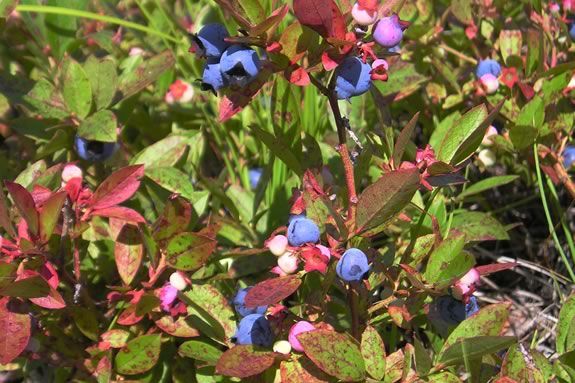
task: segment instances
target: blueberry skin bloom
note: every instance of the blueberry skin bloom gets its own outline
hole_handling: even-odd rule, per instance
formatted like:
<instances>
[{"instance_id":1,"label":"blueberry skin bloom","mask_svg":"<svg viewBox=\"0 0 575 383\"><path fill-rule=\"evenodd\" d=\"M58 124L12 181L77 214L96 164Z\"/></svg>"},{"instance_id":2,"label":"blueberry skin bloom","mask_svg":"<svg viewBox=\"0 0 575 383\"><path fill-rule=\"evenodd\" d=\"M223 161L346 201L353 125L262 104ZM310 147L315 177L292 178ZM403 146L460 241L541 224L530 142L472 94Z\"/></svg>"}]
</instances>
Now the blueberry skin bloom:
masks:
<instances>
[{"instance_id":1,"label":"blueberry skin bloom","mask_svg":"<svg viewBox=\"0 0 575 383\"><path fill-rule=\"evenodd\" d=\"M575 147L573 146L566 146L566 147L563 153L563 164L566 169L570 169L575 161Z\"/></svg>"},{"instance_id":2,"label":"blueberry skin bloom","mask_svg":"<svg viewBox=\"0 0 575 383\"><path fill-rule=\"evenodd\" d=\"M369 90L371 85L371 67L368 63L363 63L360 58L359 57L346 57L338 66L336 72L336 95L338 99L348 99L351 97L363 94Z\"/></svg>"},{"instance_id":3,"label":"blueberry skin bloom","mask_svg":"<svg viewBox=\"0 0 575 383\"><path fill-rule=\"evenodd\" d=\"M222 54L220 62L220 67L223 77L227 80L230 85L234 85L242 87L250 83L258 75L261 68L261 62L255 50L243 45L233 45Z\"/></svg>"},{"instance_id":4,"label":"blueberry skin bloom","mask_svg":"<svg viewBox=\"0 0 575 383\"><path fill-rule=\"evenodd\" d=\"M477 66L476 70L476 74L477 78L480 78L486 74L490 74L497 77L501 74L501 68L500 64L496 61L492 59L487 59L485 60L481 60Z\"/></svg>"},{"instance_id":5,"label":"blueberry skin bloom","mask_svg":"<svg viewBox=\"0 0 575 383\"><path fill-rule=\"evenodd\" d=\"M373 35L375 41L380 45L387 48L391 48L394 47L400 43L403 37L403 30L399 21L399 17L395 14L388 17L384 17L380 19L377 23L374 28Z\"/></svg>"},{"instance_id":6,"label":"blueberry skin bloom","mask_svg":"<svg viewBox=\"0 0 575 383\"><path fill-rule=\"evenodd\" d=\"M76 134L75 141L75 149L79 157L85 160L90 161L97 162L104 161L112 156L117 150L119 146L117 143L109 142L104 142L91 140L87 140L83 138Z\"/></svg>"},{"instance_id":7,"label":"blueberry skin bloom","mask_svg":"<svg viewBox=\"0 0 575 383\"><path fill-rule=\"evenodd\" d=\"M300 246L306 243L318 243L320 236L320 231L317 225L311 220L307 218L298 218L291 221L288 227L287 236L289 244L296 247Z\"/></svg>"},{"instance_id":8,"label":"blueberry skin bloom","mask_svg":"<svg viewBox=\"0 0 575 383\"><path fill-rule=\"evenodd\" d=\"M208 59L204 67L201 85L201 89L205 91L209 90L215 93L220 89L228 85L227 84L225 78L223 77L218 59L210 58L212 59Z\"/></svg>"},{"instance_id":9,"label":"blueberry skin bloom","mask_svg":"<svg viewBox=\"0 0 575 383\"><path fill-rule=\"evenodd\" d=\"M273 344L273 334L270 325L265 316L258 314L250 314L243 318L240 322L233 338L232 339L236 344L243 345L251 345L251 344L259 346L268 347Z\"/></svg>"},{"instance_id":10,"label":"blueberry skin bloom","mask_svg":"<svg viewBox=\"0 0 575 383\"><path fill-rule=\"evenodd\" d=\"M346 282L361 281L370 269L367 257L364 252L356 248L349 248L342 256L338 262L336 268L336 272L339 277Z\"/></svg>"},{"instance_id":11,"label":"blueberry skin bloom","mask_svg":"<svg viewBox=\"0 0 575 383\"><path fill-rule=\"evenodd\" d=\"M225 41L225 38L230 37L224 25L217 23L212 23L204 26L197 34L192 37L196 51L199 56L211 58L219 58L228 47L230 44Z\"/></svg>"},{"instance_id":12,"label":"blueberry skin bloom","mask_svg":"<svg viewBox=\"0 0 575 383\"><path fill-rule=\"evenodd\" d=\"M236 311L241 317L245 317L251 314L259 314L261 315L265 313L267 309L267 306L260 306L253 308L247 308L245 305L245 298L251 287L245 287L247 288L239 289L237 293L233 300L233 304Z\"/></svg>"}]
</instances>

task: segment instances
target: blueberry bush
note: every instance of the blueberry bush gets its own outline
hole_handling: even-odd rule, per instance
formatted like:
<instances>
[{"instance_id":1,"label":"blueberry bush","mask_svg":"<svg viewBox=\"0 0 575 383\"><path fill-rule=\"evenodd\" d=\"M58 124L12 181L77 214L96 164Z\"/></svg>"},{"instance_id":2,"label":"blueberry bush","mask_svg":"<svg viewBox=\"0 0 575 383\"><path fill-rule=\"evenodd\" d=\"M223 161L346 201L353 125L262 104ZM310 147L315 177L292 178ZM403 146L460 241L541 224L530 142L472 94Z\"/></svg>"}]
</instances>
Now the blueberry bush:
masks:
<instances>
[{"instance_id":1,"label":"blueberry bush","mask_svg":"<svg viewBox=\"0 0 575 383\"><path fill-rule=\"evenodd\" d=\"M575 382L575 224L573 215L575 146L571 141L575 115L575 2L478 0L169 0L0 0L0 332L0 381L55 382L448 382Z\"/></svg>"}]
</instances>

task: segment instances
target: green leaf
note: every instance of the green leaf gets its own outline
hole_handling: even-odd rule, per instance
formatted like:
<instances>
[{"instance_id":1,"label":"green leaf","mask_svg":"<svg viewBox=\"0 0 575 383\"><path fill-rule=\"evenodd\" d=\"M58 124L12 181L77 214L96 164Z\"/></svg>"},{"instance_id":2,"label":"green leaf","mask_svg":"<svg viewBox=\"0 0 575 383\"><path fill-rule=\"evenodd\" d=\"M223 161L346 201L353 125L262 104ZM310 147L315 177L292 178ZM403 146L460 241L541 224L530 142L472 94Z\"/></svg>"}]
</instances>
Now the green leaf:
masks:
<instances>
[{"instance_id":1,"label":"green leaf","mask_svg":"<svg viewBox=\"0 0 575 383\"><path fill-rule=\"evenodd\" d=\"M190 223L192 215L192 207L188 201L179 196L174 198L169 199L165 205L162 213L153 225L153 236L156 241L166 240L172 237L177 233L185 231Z\"/></svg>"},{"instance_id":2,"label":"green leaf","mask_svg":"<svg viewBox=\"0 0 575 383\"><path fill-rule=\"evenodd\" d=\"M5 286L0 289L0 297L3 296L25 298L38 298L47 296L50 292L50 287L46 281L40 276L33 276L15 281Z\"/></svg>"},{"instance_id":3,"label":"green leaf","mask_svg":"<svg viewBox=\"0 0 575 383\"><path fill-rule=\"evenodd\" d=\"M501 303L487 306L483 308L477 313L461 322L453 331L445 342L438 357L441 359L443 353L450 347L458 341L464 338L471 338L481 336L496 336L501 333L509 315L509 303Z\"/></svg>"},{"instance_id":4,"label":"green leaf","mask_svg":"<svg viewBox=\"0 0 575 383\"><path fill-rule=\"evenodd\" d=\"M501 54L505 63L510 66L509 58L514 56L515 57L521 57L522 39L522 34L520 30L501 30L499 37L499 43Z\"/></svg>"},{"instance_id":5,"label":"green leaf","mask_svg":"<svg viewBox=\"0 0 575 383\"><path fill-rule=\"evenodd\" d=\"M396 101L400 100L410 95L420 89L424 82L426 82L429 78L419 73L414 64L403 61L399 61L389 73L389 77L387 82L379 81L375 81L376 88L380 91L382 96L391 98L391 100Z\"/></svg>"},{"instance_id":6,"label":"green leaf","mask_svg":"<svg viewBox=\"0 0 575 383\"><path fill-rule=\"evenodd\" d=\"M544 47L544 35L543 31L532 28L527 29L527 46L528 50L525 67L526 73L528 77L530 76L541 67L544 60L543 56L544 52L543 45Z\"/></svg>"},{"instance_id":7,"label":"green leaf","mask_svg":"<svg viewBox=\"0 0 575 383\"><path fill-rule=\"evenodd\" d=\"M485 104L477 106L466 113L453 123L442 138L436 150L438 160L448 163L452 165L456 165L462 162L475 152L481 143L487 129L498 113L504 103L499 103L489 114Z\"/></svg>"},{"instance_id":8,"label":"green leaf","mask_svg":"<svg viewBox=\"0 0 575 383\"><path fill-rule=\"evenodd\" d=\"M117 121L113 112L109 110L101 110L92 115L80 124L78 131L78 135L87 140L91 140L105 142L111 142L113 143L117 141Z\"/></svg>"},{"instance_id":9,"label":"green leaf","mask_svg":"<svg viewBox=\"0 0 575 383\"><path fill-rule=\"evenodd\" d=\"M93 341L97 341L99 337L99 329L98 322L96 318L95 312L89 309L82 307L72 307L72 316L75 323L79 330L88 338Z\"/></svg>"},{"instance_id":10,"label":"green leaf","mask_svg":"<svg viewBox=\"0 0 575 383\"><path fill-rule=\"evenodd\" d=\"M471 0L453 0L451 3L451 10L454 16L460 21L464 24L470 24L473 20L472 5Z\"/></svg>"},{"instance_id":11,"label":"green leaf","mask_svg":"<svg viewBox=\"0 0 575 383\"><path fill-rule=\"evenodd\" d=\"M575 294L571 294L565 301L560 311L559 318L556 340L556 348L558 353L561 354L566 352L575 350Z\"/></svg>"},{"instance_id":12,"label":"green leaf","mask_svg":"<svg viewBox=\"0 0 575 383\"><path fill-rule=\"evenodd\" d=\"M171 167L157 167L155 168L146 168L145 172L146 176L162 187L174 193L177 193L181 195L185 198L193 201L195 198L195 192L188 176L178 169Z\"/></svg>"},{"instance_id":13,"label":"green leaf","mask_svg":"<svg viewBox=\"0 0 575 383\"><path fill-rule=\"evenodd\" d=\"M73 46L79 29L76 17L60 14L62 13L49 13L45 17L47 41L54 55L58 60L62 58L66 52ZM71 11L76 10L85 10L88 4L88 0L48 0L45 4L49 6L62 7Z\"/></svg>"},{"instance_id":14,"label":"green leaf","mask_svg":"<svg viewBox=\"0 0 575 383\"><path fill-rule=\"evenodd\" d=\"M440 372L436 374L430 375L428 378L428 382L431 383L461 383L462 381L455 375L449 372L445 371L446 372Z\"/></svg>"},{"instance_id":15,"label":"green leaf","mask_svg":"<svg viewBox=\"0 0 575 383\"><path fill-rule=\"evenodd\" d=\"M365 379L366 369L362 354L356 342L348 334L341 334L331 330L320 329L299 334L298 339L302 345L306 355L313 361L315 365L328 374L335 377L344 382L350 382L361 381Z\"/></svg>"},{"instance_id":16,"label":"green leaf","mask_svg":"<svg viewBox=\"0 0 575 383\"><path fill-rule=\"evenodd\" d=\"M161 335L157 334L151 334L149 335L143 335L128 342L118 353L115 358L115 363L116 369L120 374L131 375L139 374L147 371L153 368L156 364L159 358L161 347Z\"/></svg>"},{"instance_id":17,"label":"green leaf","mask_svg":"<svg viewBox=\"0 0 575 383\"><path fill-rule=\"evenodd\" d=\"M414 353L416 368L417 373L421 376L424 376L428 374L433 365L433 362L425 347L417 337L414 340Z\"/></svg>"},{"instance_id":18,"label":"green leaf","mask_svg":"<svg viewBox=\"0 0 575 383\"><path fill-rule=\"evenodd\" d=\"M457 235L445 239L431 254L428 261L424 275L425 280L431 283L445 283L449 282L453 279L466 273L475 263L473 257L467 253L462 251L465 243L463 235Z\"/></svg>"},{"instance_id":19,"label":"green leaf","mask_svg":"<svg viewBox=\"0 0 575 383\"><path fill-rule=\"evenodd\" d=\"M190 232L183 232L170 239L166 248L166 260L167 264L179 270L186 271L192 271L197 269L204 265L210 256L214 251L217 243L214 239L198 234Z\"/></svg>"},{"instance_id":20,"label":"green leaf","mask_svg":"<svg viewBox=\"0 0 575 383\"><path fill-rule=\"evenodd\" d=\"M60 79L62 86L62 93L65 103L69 110L82 119L88 115L91 109L92 101L92 93L90 81L86 73L81 65L69 57L64 59L61 68L61 75Z\"/></svg>"},{"instance_id":21,"label":"green leaf","mask_svg":"<svg viewBox=\"0 0 575 383\"><path fill-rule=\"evenodd\" d=\"M125 346L130 336L130 334L128 331L120 329L112 329L102 334L101 337L103 342L108 342L112 348L120 348Z\"/></svg>"},{"instance_id":22,"label":"green leaf","mask_svg":"<svg viewBox=\"0 0 575 383\"><path fill-rule=\"evenodd\" d=\"M137 93L150 85L159 78L161 74L173 66L175 62L175 58L170 50L167 50L149 59L140 65L134 70L122 74L118 88L118 92L113 101L114 104Z\"/></svg>"},{"instance_id":23,"label":"green leaf","mask_svg":"<svg viewBox=\"0 0 575 383\"><path fill-rule=\"evenodd\" d=\"M367 326L362 335L361 342L361 351L365 364L365 368L369 375L375 379L382 380L385 373L385 347L382 339L376 329L370 326Z\"/></svg>"},{"instance_id":24,"label":"green leaf","mask_svg":"<svg viewBox=\"0 0 575 383\"><path fill-rule=\"evenodd\" d=\"M420 185L418 169L402 169L385 174L378 180L363 191L359 197L356 215L356 233L360 233L374 228L387 222L403 209L408 204Z\"/></svg>"},{"instance_id":25,"label":"green leaf","mask_svg":"<svg viewBox=\"0 0 575 383\"><path fill-rule=\"evenodd\" d=\"M281 160L293 171L299 176L303 176L303 170L298 158L284 140L278 138L269 132L265 131L252 124L251 129L255 136L259 140L276 156Z\"/></svg>"},{"instance_id":26,"label":"green leaf","mask_svg":"<svg viewBox=\"0 0 575 383\"><path fill-rule=\"evenodd\" d=\"M131 159L130 164L141 164L145 165L146 169L154 168L161 168L173 166L185 152L192 138L178 135L171 135L148 146Z\"/></svg>"},{"instance_id":27,"label":"green leaf","mask_svg":"<svg viewBox=\"0 0 575 383\"><path fill-rule=\"evenodd\" d=\"M67 197L67 193L65 191L61 191L50 196L44 203L39 213L39 230L41 241L47 242L50 238L60 217L62 208Z\"/></svg>"},{"instance_id":28,"label":"green leaf","mask_svg":"<svg viewBox=\"0 0 575 383\"><path fill-rule=\"evenodd\" d=\"M486 213L480 212L462 211L462 212L455 214L451 225L452 229L465 235L465 243L469 242L495 240L509 240L509 236L504 226L494 217Z\"/></svg>"},{"instance_id":29,"label":"green leaf","mask_svg":"<svg viewBox=\"0 0 575 383\"><path fill-rule=\"evenodd\" d=\"M16 271L18 267L18 265L14 263L10 263L0 262L0 289L5 286L10 284L16 277Z\"/></svg>"},{"instance_id":30,"label":"green leaf","mask_svg":"<svg viewBox=\"0 0 575 383\"><path fill-rule=\"evenodd\" d=\"M227 342L235 335L236 325L235 316L234 312L230 306L228 299L215 287L207 284L201 285L194 284L191 289L185 292L182 297L191 308L195 315L199 315L210 324L210 329L218 336L218 340Z\"/></svg>"},{"instance_id":31,"label":"green leaf","mask_svg":"<svg viewBox=\"0 0 575 383\"><path fill-rule=\"evenodd\" d=\"M0 0L0 18L5 18L11 14L12 12L16 7L19 1L20 0Z\"/></svg>"},{"instance_id":32,"label":"green leaf","mask_svg":"<svg viewBox=\"0 0 575 383\"><path fill-rule=\"evenodd\" d=\"M512 182L518 179L520 177L517 175L506 175L502 176L496 176L481 180L466 188L457 198L461 200L472 195L474 195L490 189L498 187Z\"/></svg>"},{"instance_id":33,"label":"green leaf","mask_svg":"<svg viewBox=\"0 0 575 383\"><path fill-rule=\"evenodd\" d=\"M94 56L90 56L84 64L84 71L88 74L93 94L94 102L97 111L103 109L110 105L116 92L118 79L115 60L110 55L103 58L98 58Z\"/></svg>"},{"instance_id":34,"label":"green leaf","mask_svg":"<svg viewBox=\"0 0 575 383\"><path fill-rule=\"evenodd\" d=\"M34 86L26 96L24 96L24 101L39 115L45 118L64 119L69 115L61 95L49 81L45 79L40 79Z\"/></svg>"},{"instance_id":35,"label":"green leaf","mask_svg":"<svg viewBox=\"0 0 575 383\"><path fill-rule=\"evenodd\" d=\"M443 368L449 366L464 364L465 359L473 359L497 352L508 347L517 341L515 337L509 336L502 337L498 336L478 336L475 337L460 339L443 351L438 358L438 366L435 368Z\"/></svg>"},{"instance_id":36,"label":"green leaf","mask_svg":"<svg viewBox=\"0 0 575 383\"><path fill-rule=\"evenodd\" d=\"M238 2L245 12L249 19L253 24L258 24L266 19L266 14L264 9L258 0L238 0Z\"/></svg>"},{"instance_id":37,"label":"green leaf","mask_svg":"<svg viewBox=\"0 0 575 383\"><path fill-rule=\"evenodd\" d=\"M207 363L211 365L215 365L223 353L219 348L212 344L206 341L200 340L191 340L181 344L178 350L178 354L182 356L202 361Z\"/></svg>"},{"instance_id":38,"label":"green leaf","mask_svg":"<svg viewBox=\"0 0 575 383\"><path fill-rule=\"evenodd\" d=\"M532 145L534 141L542 130L545 118L545 109L544 100L537 94L533 99L522 108L515 121L515 126L512 127L510 131L510 138L515 147L520 150Z\"/></svg>"},{"instance_id":39,"label":"green leaf","mask_svg":"<svg viewBox=\"0 0 575 383\"><path fill-rule=\"evenodd\" d=\"M127 224L124 224L121 228L114 242L114 258L118 272L124 284L129 285L135 277L140 267L142 261L144 248L140 234L136 226Z\"/></svg>"},{"instance_id":40,"label":"green leaf","mask_svg":"<svg viewBox=\"0 0 575 383\"><path fill-rule=\"evenodd\" d=\"M275 356L273 352L261 350L251 345L239 345L233 347L222 354L216 365L216 373L218 374L240 378L245 378L262 373L273 365L275 361Z\"/></svg>"},{"instance_id":41,"label":"green leaf","mask_svg":"<svg viewBox=\"0 0 575 383\"><path fill-rule=\"evenodd\" d=\"M174 337L181 337L186 338L197 337L200 335L199 331L195 328L191 326L191 322L188 317L180 316L175 320L170 314L165 314L155 321L155 323L161 330Z\"/></svg>"},{"instance_id":42,"label":"green leaf","mask_svg":"<svg viewBox=\"0 0 575 383\"><path fill-rule=\"evenodd\" d=\"M408 123L402 130L397 138L394 146L393 157L393 162L395 166L399 166L404 153L407 146L410 141L418 121L420 113L418 111L412 118Z\"/></svg>"},{"instance_id":43,"label":"green leaf","mask_svg":"<svg viewBox=\"0 0 575 383\"><path fill-rule=\"evenodd\" d=\"M543 383L548 381L544 379L542 372L533 365L532 358L529 354L525 355L518 344L510 348L503 361L500 374L505 377L510 378L518 382L522 382Z\"/></svg>"}]
</instances>

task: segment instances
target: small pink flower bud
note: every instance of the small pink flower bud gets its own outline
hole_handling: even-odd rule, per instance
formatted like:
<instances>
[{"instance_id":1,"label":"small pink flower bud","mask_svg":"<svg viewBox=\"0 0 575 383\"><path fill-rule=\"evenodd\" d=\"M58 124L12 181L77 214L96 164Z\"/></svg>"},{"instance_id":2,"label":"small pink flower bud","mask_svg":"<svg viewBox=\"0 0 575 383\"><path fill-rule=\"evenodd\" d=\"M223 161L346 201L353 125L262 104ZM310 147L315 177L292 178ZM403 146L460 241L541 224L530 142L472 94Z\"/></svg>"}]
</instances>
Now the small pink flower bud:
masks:
<instances>
[{"instance_id":1,"label":"small pink flower bud","mask_svg":"<svg viewBox=\"0 0 575 383\"><path fill-rule=\"evenodd\" d=\"M476 284L480 279L480 275L476 268L471 268L464 276L459 279L459 283L463 283L469 285Z\"/></svg>"},{"instance_id":2,"label":"small pink flower bud","mask_svg":"<svg viewBox=\"0 0 575 383\"><path fill-rule=\"evenodd\" d=\"M138 47L132 47L129 52L129 56L138 56L143 55L144 51L142 48Z\"/></svg>"},{"instance_id":3,"label":"small pink flower bud","mask_svg":"<svg viewBox=\"0 0 575 383\"><path fill-rule=\"evenodd\" d=\"M297 271L298 267L298 257L294 254L290 252L285 252L283 255L278 258L278 266L281 270L287 274L291 274Z\"/></svg>"},{"instance_id":4,"label":"small pink flower bud","mask_svg":"<svg viewBox=\"0 0 575 383\"><path fill-rule=\"evenodd\" d=\"M297 337L299 334L315 330L315 327L310 323L306 321L299 321L291 327L288 338L290 344L295 351L302 352L304 351L303 347Z\"/></svg>"},{"instance_id":5,"label":"small pink flower bud","mask_svg":"<svg viewBox=\"0 0 575 383\"><path fill-rule=\"evenodd\" d=\"M283 235L277 235L267 242L267 246L271 253L276 256L279 256L285 253L288 243L287 237Z\"/></svg>"},{"instance_id":6,"label":"small pink flower bud","mask_svg":"<svg viewBox=\"0 0 575 383\"><path fill-rule=\"evenodd\" d=\"M480 81L485 91L485 93L489 94L493 94L494 93L498 90L499 84L497 77L490 73L488 73L483 75L480 79Z\"/></svg>"},{"instance_id":7,"label":"small pink flower bud","mask_svg":"<svg viewBox=\"0 0 575 383\"><path fill-rule=\"evenodd\" d=\"M376 22L378 16L377 12L365 9L360 6L359 3L355 3L352 8L351 14L355 22L359 25L365 26L370 25Z\"/></svg>"},{"instance_id":8,"label":"small pink flower bud","mask_svg":"<svg viewBox=\"0 0 575 383\"><path fill-rule=\"evenodd\" d=\"M181 273L176 271L170 275L169 280L170 284L175 288L180 291L182 291L186 288L188 283L184 277Z\"/></svg>"},{"instance_id":9,"label":"small pink flower bud","mask_svg":"<svg viewBox=\"0 0 575 383\"><path fill-rule=\"evenodd\" d=\"M490 125L486 132L482 141L482 145L486 146L490 146L494 143L493 142L491 138L497 136L498 134L498 132L496 128L492 125Z\"/></svg>"}]
</instances>

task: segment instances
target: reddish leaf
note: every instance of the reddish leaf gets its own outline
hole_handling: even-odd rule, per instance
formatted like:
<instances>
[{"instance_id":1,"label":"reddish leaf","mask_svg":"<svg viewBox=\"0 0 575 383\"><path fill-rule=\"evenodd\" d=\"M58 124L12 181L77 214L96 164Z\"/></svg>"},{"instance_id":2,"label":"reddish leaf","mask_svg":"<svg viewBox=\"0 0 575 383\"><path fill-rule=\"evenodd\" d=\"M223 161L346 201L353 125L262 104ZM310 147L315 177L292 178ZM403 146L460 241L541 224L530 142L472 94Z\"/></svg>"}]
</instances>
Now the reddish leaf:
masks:
<instances>
[{"instance_id":1,"label":"reddish leaf","mask_svg":"<svg viewBox=\"0 0 575 383\"><path fill-rule=\"evenodd\" d=\"M5 296L25 298L33 298L46 297L50 291L50 287L46 281L39 275L33 276L18 280L0 289L0 296Z\"/></svg>"},{"instance_id":2,"label":"reddish leaf","mask_svg":"<svg viewBox=\"0 0 575 383\"><path fill-rule=\"evenodd\" d=\"M53 265L49 262L45 262L39 270L38 272L47 282L52 289L56 289L58 287L59 283L59 278L57 273Z\"/></svg>"},{"instance_id":3,"label":"reddish leaf","mask_svg":"<svg viewBox=\"0 0 575 383\"><path fill-rule=\"evenodd\" d=\"M196 270L205 264L209 257L215 249L217 242L212 238L195 233L183 232L172 238L169 242L166 248L166 260L167 264L179 270L188 271Z\"/></svg>"},{"instance_id":4,"label":"reddish leaf","mask_svg":"<svg viewBox=\"0 0 575 383\"><path fill-rule=\"evenodd\" d=\"M66 303L61 295L55 288L51 288L48 295L44 297L30 298L31 302L41 307L49 309L61 309L66 307Z\"/></svg>"},{"instance_id":5,"label":"reddish leaf","mask_svg":"<svg viewBox=\"0 0 575 383\"><path fill-rule=\"evenodd\" d=\"M266 19L257 25L249 29L249 35L253 36L257 36L261 34L278 25L283 19L289 11L289 6L286 4L272 12L272 14Z\"/></svg>"},{"instance_id":6,"label":"reddish leaf","mask_svg":"<svg viewBox=\"0 0 575 383\"><path fill-rule=\"evenodd\" d=\"M126 326L130 326L135 324L139 322L143 319L143 316L138 316L136 313L136 305L135 304L131 306L130 306L121 313L118 319L118 324Z\"/></svg>"},{"instance_id":7,"label":"reddish leaf","mask_svg":"<svg viewBox=\"0 0 575 383\"><path fill-rule=\"evenodd\" d=\"M301 283L301 279L295 275L269 279L259 283L250 289L245 299L245 305L247 308L251 308L259 306L265 306L275 304L279 302L294 293L299 287Z\"/></svg>"},{"instance_id":8,"label":"reddish leaf","mask_svg":"<svg viewBox=\"0 0 575 383\"><path fill-rule=\"evenodd\" d=\"M5 181L5 185L7 189L22 217L26 221L29 231L34 235L38 235L38 215L32 195L22 186L16 183L8 181Z\"/></svg>"},{"instance_id":9,"label":"reddish leaf","mask_svg":"<svg viewBox=\"0 0 575 383\"><path fill-rule=\"evenodd\" d=\"M479 274L483 276L491 274L497 272L505 270L511 269L518 266L518 263L514 262L512 263L490 264L487 265L477 266L475 268Z\"/></svg>"},{"instance_id":10,"label":"reddish leaf","mask_svg":"<svg viewBox=\"0 0 575 383\"><path fill-rule=\"evenodd\" d=\"M257 78L248 85L240 90L227 95L221 98L219 105L219 122L222 123L228 120L236 114L240 112L246 106L250 103L253 98L261 89L271 74L269 69L264 68L260 72Z\"/></svg>"},{"instance_id":11,"label":"reddish leaf","mask_svg":"<svg viewBox=\"0 0 575 383\"><path fill-rule=\"evenodd\" d=\"M309 27L325 38L332 37L339 39L345 39L346 30L345 21L341 12L334 0L294 0L293 5L293 9L296 17L301 24Z\"/></svg>"},{"instance_id":12,"label":"reddish leaf","mask_svg":"<svg viewBox=\"0 0 575 383\"><path fill-rule=\"evenodd\" d=\"M310 84L310 79L309 75L305 69L296 65L287 68L284 74L287 80L291 83L298 86L306 86Z\"/></svg>"},{"instance_id":13,"label":"reddish leaf","mask_svg":"<svg viewBox=\"0 0 575 383\"><path fill-rule=\"evenodd\" d=\"M120 231L116 240L114 253L115 257L116 267L123 282L128 285L132 282L137 273L141 263L143 254L143 245L138 229L132 225L124 225Z\"/></svg>"},{"instance_id":14,"label":"reddish leaf","mask_svg":"<svg viewBox=\"0 0 575 383\"><path fill-rule=\"evenodd\" d=\"M118 206L109 207L95 210L90 213L94 216L99 216L118 219L129 222L140 223L146 223L145 219L136 211L132 209L126 207Z\"/></svg>"},{"instance_id":15,"label":"reddish leaf","mask_svg":"<svg viewBox=\"0 0 575 383\"><path fill-rule=\"evenodd\" d=\"M322 64L324 68L326 71L330 71L334 69L339 65L337 61L332 58L326 50L322 54L321 58Z\"/></svg>"},{"instance_id":16,"label":"reddish leaf","mask_svg":"<svg viewBox=\"0 0 575 383\"><path fill-rule=\"evenodd\" d=\"M134 165L125 167L116 171L112 174L97 188L92 197L90 206L93 210L108 208L119 204L127 200L132 197L139 187L140 183L140 179L144 176L144 165Z\"/></svg>"},{"instance_id":17,"label":"reddish leaf","mask_svg":"<svg viewBox=\"0 0 575 383\"><path fill-rule=\"evenodd\" d=\"M280 366L281 382L284 383L299 383L303 382L310 383L322 383L330 381L330 377L317 367L305 357L301 357L301 358L288 361L282 361Z\"/></svg>"},{"instance_id":18,"label":"reddish leaf","mask_svg":"<svg viewBox=\"0 0 575 383\"><path fill-rule=\"evenodd\" d=\"M2 329L2 336L0 336L0 364L6 364L11 362L23 352L28 344L30 336L31 322L30 315L19 313L11 309L8 298L0 301L0 329Z\"/></svg>"},{"instance_id":19,"label":"reddish leaf","mask_svg":"<svg viewBox=\"0 0 575 383\"><path fill-rule=\"evenodd\" d=\"M39 226L40 238L42 242L47 242L50 238L58 221L61 214L61 211L67 197L67 193L65 191L61 191L52 195L45 201L44 205L39 212Z\"/></svg>"},{"instance_id":20,"label":"reddish leaf","mask_svg":"<svg viewBox=\"0 0 575 383\"><path fill-rule=\"evenodd\" d=\"M224 352L216 364L216 373L219 374L241 378L245 378L262 373L273 365L275 360L274 352L256 350L253 345L238 345Z\"/></svg>"},{"instance_id":21,"label":"reddish leaf","mask_svg":"<svg viewBox=\"0 0 575 383\"><path fill-rule=\"evenodd\" d=\"M31 194L36 206L38 208L44 204L52 195L52 191L50 189L40 185L34 185Z\"/></svg>"},{"instance_id":22,"label":"reddish leaf","mask_svg":"<svg viewBox=\"0 0 575 383\"><path fill-rule=\"evenodd\" d=\"M0 224L4 229L12 238L16 238L17 236L11 221L9 213L8 206L5 194L3 189L0 185Z\"/></svg>"},{"instance_id":23,"label":"reddish leaf","mask_svg":"<svg viewBox=\"0 0 575 383\"><path fill-rule=\"evenodd\" d=\"M239 1L229 0L216 0L216 3L219 5L231 15L239 25L243 27L248 29L252 27L252 25L246 17L245 13L241 6Z\"/></svg>"},{"instance_id":24,"label":"reddish leaf","mask_svg":"<svg viewBox=\"0 0 575 383\"><path fill-rule=\"evenodd\" d=\"M110 348L120 348L124 347L130 335L128 331L120 329L114 329L106 332L101 335L102 341L108 343Z\"/></svg>"},{"instance_id":25,"label":"reddish leaf","mask_svg":"<svg viewBox=\"0 0 575 383\"><path fill-rule=\"evenodd\" d=\"M154 223L152 231L154 239L158 241L169 239L179 232L185 231L191 221L192 211L192 206L187 200L178 196L173 198L172 198L167 202L161 215Z\"/></svg>"}]
</instances>

